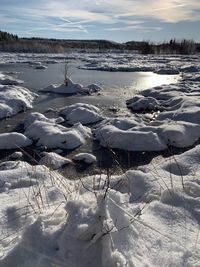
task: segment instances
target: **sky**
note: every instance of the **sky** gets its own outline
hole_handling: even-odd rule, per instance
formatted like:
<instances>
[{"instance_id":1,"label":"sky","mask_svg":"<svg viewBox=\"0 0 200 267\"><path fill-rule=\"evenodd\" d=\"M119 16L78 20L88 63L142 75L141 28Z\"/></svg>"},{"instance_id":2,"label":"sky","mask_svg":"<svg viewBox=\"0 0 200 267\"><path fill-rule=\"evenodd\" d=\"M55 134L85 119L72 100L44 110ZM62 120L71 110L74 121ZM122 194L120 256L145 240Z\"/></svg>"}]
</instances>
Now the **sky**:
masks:
<instances>
[{"instance_id":1,"label":"sky","mask_svg":"<svg viewBox=\"0 0 200 267\"><path fill-rule=\"evenodd\" d=\"M200 42L200 0L58 0L54 1L50 0L0 0L0 30L7 31L16 34L21 37L38 37L68 39L104 39L122 42L133 40L137 41L148 40L158 42L166 41L172 38L182 39L185 38Z\"/></svg>"}]
</instances>

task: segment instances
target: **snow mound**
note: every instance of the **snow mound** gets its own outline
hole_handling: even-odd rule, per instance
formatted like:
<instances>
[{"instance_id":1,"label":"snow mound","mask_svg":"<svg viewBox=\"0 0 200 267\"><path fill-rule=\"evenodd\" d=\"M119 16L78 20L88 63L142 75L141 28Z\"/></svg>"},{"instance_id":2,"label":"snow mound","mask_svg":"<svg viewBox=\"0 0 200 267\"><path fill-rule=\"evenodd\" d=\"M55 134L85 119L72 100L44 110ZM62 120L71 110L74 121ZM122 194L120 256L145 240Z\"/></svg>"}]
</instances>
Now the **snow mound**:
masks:
<instances>
[{"instance_id":1,"label":"snow mound","mask_svg":"<svg viewBox=\"0 0 200 267\"><path fill-rule=\"evenodd\" d=\"M28 146L32 144L32 141L24 135L20 133L14 132L10 133L6 133L0 134L0 149L15 149L19 147L24 147Z\"/></svg>"},{"instance_id":2,"label":"snow mound","mask_svg":"<svg viewBox=\"0 0 200 267\"><path fill-rule=\"evenodd\" d=\"M77 162L81 161L87 164L91 164L97 161L96 157L93 155L89 153L78 153L80 154L76 154L73 158L73 161Z\"/></svg>"},{"instance_id":3,"label":"snow mound","mask_svg":"<svg viewBox=\"0 0 200 267\"><path fill-rule=\"evenodd\" d=\"M46 153L48 152L44 152L44 157L41 158L39 162L40 165L44 165L50 168L51 169L55 170L60 168L64 166L65 165L72 163L72 161L71 160L61 156L56 153L52 152Z\"/></svg>"},{"instance_id":4,"label":"snow mound","mask_svg":"<svg viewBox=\"0 0 200 267\"><path fill-rule=\"evenodd\" d=\"M66 116L65 117L68 123L73 125L74 124L78 122L83 123L81 124L85 125L98 122L104 118L100 115L99 116L100 111L98 108L92 105L80 103L79 103L72 105L65 108L60 111L60 115Z\"/></svg>"},{"instance_id":5,"label":"snow mound","mask_svg":"<svg viewBox=\"0 0 200 267\"><path fill-rule=\"evenodd\" d=\"M74 149L85 143L87 138L89 138L90 134L90 130L79 123L75 124L72 128L67 128L61 125L56 124L51 122L39 121L36 120L26 129L25 134L28 137L36 141L38 146L44 146L48 148Z\"/></svg>"},{"instance_id":6,"label":"snow mound","mask_svg":"<svg viewBox=\"0 0 200 267\"><path fill-rule=\"evenodd\" d=\"M11 85L6 85L4 86L0 86L0 119L12 116L22 111L32 108L32 103L35 98L37 95L31 92L27 89L23 87Z\"/></svg>"},{"instance_id":7,"label":"snow mound","mask_svg":"<svg viewBox=\"0 0 200 267\"><path fill-rule=\"evenodd\" d=\"M152 97L145 97L137 95L136 94L133 98L127 101L127 107L133 110L134 111L147 111L158 110L162 109L161 105L159 101Z\"/></svg>"},{"instance_id":8,"label":"snow mound","mask_svg":"<svg viewBox=\"0 0 200 267\"><path fill-rule=\"evenodd\" d=\"M33 112L29 114L28 114L22 122L23 126L24 124L24 129L25 129L33 123L33 122L38 121L53 123L60 123L64 121L61 117L57 118L53 119L55 118L48 118L42 114L37 112Z\"/></svg>"},{"instance_id":9,"label":"snow mound","mask_svg":"<svg viewBox=\"0 0 200 267\"><path fill-rule=\"evenodd\" d=\"M164 150L171 146L182 148L188 147L193 145L199 140L200 136L200 125L192 123L181 121L173 122L175 121L157 121L149 123L144 124L140 123L133 125L126 125L129 127L125 127L120 125L116 125L112 119L109 123L103 122L98 125L94 131L95 138L99 141L101 145L107 147L112 148L116 148L128 151L159 151Z\"/></svg>"},{"instance_id":10,"label":"snow mound","mask_svg":"<svg viewBox=\"0 0 200 267\"><path fill-rule=\"evenodd\" d=\"M94 132L96 139L99 140L101 145L107 147L112 148L116 148L128 151L158 151L165 150L167 147L157 134L151 131L146 131L134 130L130 129L128 130L122 130L114 126L110 125L108 125L101 127L97 128Z\"/></svg>"},{"instance_id":11,"label":"snow mound","mask_svg":"<svg viewBox=\"0 0 200 267\"><path fill-rule=\"evenodd\" d=\"M42 92L54 93L59 94L89 94L101 90L101 87L98 86L94 84L90 85L89 85L85 87L80 84L75 83L70 79L68 77L66 84L55 85L51 85L43 89Z\"/></svg>"}]
</instances>

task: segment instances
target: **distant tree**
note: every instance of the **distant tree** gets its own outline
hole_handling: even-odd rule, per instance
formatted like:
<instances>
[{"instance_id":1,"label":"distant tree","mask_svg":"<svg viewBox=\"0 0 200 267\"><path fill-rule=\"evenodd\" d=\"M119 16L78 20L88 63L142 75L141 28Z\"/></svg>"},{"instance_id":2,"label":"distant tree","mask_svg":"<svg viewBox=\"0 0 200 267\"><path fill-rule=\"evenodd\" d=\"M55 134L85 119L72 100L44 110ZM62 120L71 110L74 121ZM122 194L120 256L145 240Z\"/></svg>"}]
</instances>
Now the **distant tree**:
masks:
<instances>
[{"instance_id":1,"label":"distant tree","mask_svg":"<svg viewBox=\"0 0 200 267\"><path fill-rule=\"evenodd\" d=\"M140 49L140 50L142 54L154 54L155 53L153 44L147 41L146 43L146 41L142 43Z\"/></svg>"}]
</instances>

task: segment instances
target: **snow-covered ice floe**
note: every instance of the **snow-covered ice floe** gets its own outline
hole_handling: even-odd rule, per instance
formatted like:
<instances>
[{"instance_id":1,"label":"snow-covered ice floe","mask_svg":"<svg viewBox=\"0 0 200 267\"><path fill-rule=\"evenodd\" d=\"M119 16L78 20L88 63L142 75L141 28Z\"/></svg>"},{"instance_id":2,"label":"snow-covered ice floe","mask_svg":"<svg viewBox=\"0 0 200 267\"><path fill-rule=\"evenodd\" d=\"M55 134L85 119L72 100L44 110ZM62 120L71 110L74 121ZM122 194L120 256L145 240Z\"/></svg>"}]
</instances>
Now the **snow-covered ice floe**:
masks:
<instances>
[{"instance_id":1,"label":"snow-covered ice floe","mask_svg":"<svg viewBox=\"0 0 200 267\"><path fill-rule=\"evenodd\" d=\"M90 94L101 90L103 89L99 86L95 84L93 84L86 86L80 85L82 84L75 83L69 78L68 78L65 84L55 85L51 85L41 90L41 92L53 93L60 94L70 94L68 95L77 94Z\"/></svg>"},{"instance_id":2,"label":"snow-covered ice floe","mask_svg":"<svg viewBox=\"0 0 200 267\"><path fill-rule=\"evenodd\" d=\"M69 128L62 126L57 123L62 121L62 118L52 119L47 119L44 115L37 113L29 114L22 123L24 122L25 135L29 138L37 142L36 145L45 147L50 148L73 149L74 149L85 143L87 138L89 138L91 134L91 130L80 123L76 123L73 127Z\"/></svg>"},{"instance_id":3,"label":"snow-covered ice floe","mask_svg":"<svg viewBox=\"0 0 200 267\"><path fill-rule=\"evenodd\" d=\"M82 103L77 103L61 109L60 111L60 115L64 116L68 123L73 125L74 124L78 122L82 123L84 125L95 123L96 123L102 120L103 118L101 115L100 109L97 107L96 106Z\"/></svg>"},{"instance_id":4,"label":"snow-covered ice floe","mask_svg":"<svg viewBox=\"0 0 200 267\"><path fill-rule=\"evenodd\" d=\"M19 86L9 85L0 85L0 119L4 119L3 118L12 116L22 111L32 108L32 103L37 96L36 94L23 87Z\"/></svg>"},{"instance_id":5,"label":"snow-covered ice floe","mask_svg":"<svg viewBox=\"0 0 200 267\"><path fill-rule=\"evenodd\" d=\"M1 234L0 251L0 267L11 267L14 261L19 266L29 267L33 266L44 267L48 266L97 267L117 267L132 266L142 267L147 266L152 267L169 266L195 267L199 265L200 257L199 227L200 219L199 209L200 205L200 187L198 178L200 174L199 166L200 162L200 145L178 156L173 156L160 162L144 166L137 170L130 170L119 176L96 175L92 177L87 177L80 180L69 181L54 171L50 171L44 166L32 166L24 162L7 162L0 164L0 180L1 184L0 203L0 212L1 216L0 227Z\"/></svg>"}]
</instances>

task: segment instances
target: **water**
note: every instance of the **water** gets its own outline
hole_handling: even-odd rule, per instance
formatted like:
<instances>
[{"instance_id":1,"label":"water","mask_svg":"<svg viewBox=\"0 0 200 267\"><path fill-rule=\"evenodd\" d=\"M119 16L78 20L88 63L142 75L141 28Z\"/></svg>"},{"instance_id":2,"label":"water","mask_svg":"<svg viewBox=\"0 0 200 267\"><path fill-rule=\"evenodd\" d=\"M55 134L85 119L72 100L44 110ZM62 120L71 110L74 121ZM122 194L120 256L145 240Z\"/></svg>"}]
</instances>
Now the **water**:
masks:
<instances>
[{"instance_id":1,"label":"water","mask_svg":"<svg viewBox=\"0 0 200 267\"><path fill-rule=\"evenodd\" d=\"M32 67L26 64L10 64L0 65L0 71L17 72L16 76L24 81L24 86L39 94L38 98L34 103L34 108L24 113L17 114L17 115L6 120L2 120L0 123L0 132L7 132L15 130L15 128L29 112L37 111L40 112L45 113L49 108L58 109L64 106L76 103L81 102L97 105L101 108L104 114L110 116L117 116L109 110L112 107L116 107L120 109L119 114L130 114L130 111L126 107L126 100L130 98L139 91L155 86L177 82L179 77L176 75L160 75L149 72L110 72L78 69L77 66L83 64L79 61L72 61L70 64L70 71L72 80L78 83L85 85L95 83L103 87L103 90L100 95L86 96L67 96L52 94L43 94L39 91L43 88L51 84L58 84L63 82L64 78L63 69L64 71L64 63L54 64L50 64L46 70L36 70ZM107 149L103 149L95 142L92 141L74 151L69 152L66 151L64 155L71 157L75 154L81 152L91 152L97 156L98 160L98 166L93 166L86 169L85 175L97 173L99 172L99 168L106 168L114 165L113 172L116 173L120 173L123 165L125 170L129 167L137 165L140 162L147 162L153 158L147 154L135 153L117 152L117 162L120 162L121 166L116 165L116 160L113 156ZM63 169L64 174L71 178L75 175L74 171L74 167ZM85 171L82 167L77 165L76 170L82 175ZM55 114L46 113L47 116L52 116ZM10 153L8 150L5 155Z\"/></svg>"}]
</instances>

